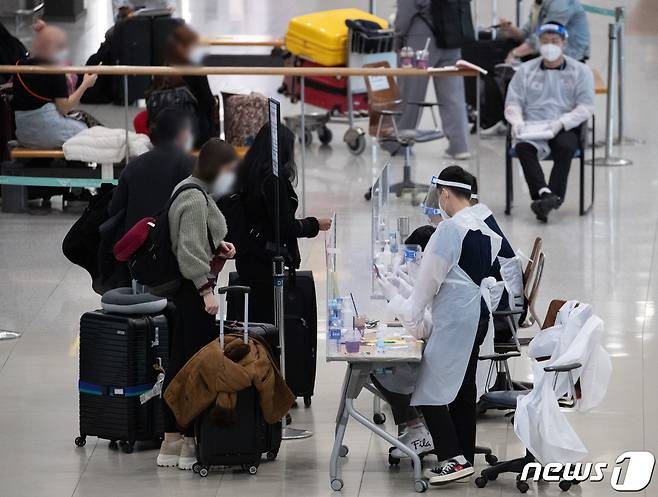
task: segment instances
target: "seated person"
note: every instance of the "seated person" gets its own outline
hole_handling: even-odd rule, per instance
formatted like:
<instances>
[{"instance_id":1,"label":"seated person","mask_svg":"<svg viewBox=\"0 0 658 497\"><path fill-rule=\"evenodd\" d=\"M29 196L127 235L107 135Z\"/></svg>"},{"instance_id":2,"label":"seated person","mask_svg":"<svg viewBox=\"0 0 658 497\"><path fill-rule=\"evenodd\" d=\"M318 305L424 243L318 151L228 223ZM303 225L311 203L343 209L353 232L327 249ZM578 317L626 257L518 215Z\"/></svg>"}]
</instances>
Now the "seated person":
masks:
<instances>
[{"instance_id":1,"label":"seated person","mask_svg":"<svg viewBox=\"0 0 658 497\"><path fill-rule=\"evenodd\" d=\"M81 97L87 89L93 86L97 78L96 74L86 74L78 88L69 95L67 76L63 74L16 74L14 81L14 91L13 106L15 113L17 139L23 146L35 148L60 148L65 141L88 127L87 123L81 120L84 116L73 117L70 113L78 106ZM32 50L29 57L18 62L19 65L45 65L62 66L68 61L68 43L66 31L39 21L34 27L35 33L32 45Z\"/></svg>"},{"instance_id":2,"label":"seated person","mask_svg":"<svg viewBox=\"0 0 658 497\"><path fill-rule=\"evenodd\" d=\"M149 111L149 123L155 118L160 109L174 105L183 108L193 116L193 127L195 138L194 146L199 149L208 139L219 135L219 120L218 103L209 86L208 77L204 76L155 76L151 87L147 95L147 107ZM187 25L181 25L173 31L166 46L165 65L186 65L201 64L203 56L203 50L199 43L199 35Z\"/></svg>"},{"instance_id":3,"label":"seated person","mask_svg":"<svg viewBox=\"0 0 658 497\"><path fill-rule=\"evenodd\" d=\"M580 144L580 126L591 117L594 107L594 83L592 71L584 64L564 54L567 36L566 28L558 23L552 22L541 26L539 32L541 57L522 64L510 82L505 105L505 117L512 127L512 134L517 155L521 163L533 202L530 207L540 222L547 222L550 211L559 208L565 197L571 161ZM548 122L552 139L518 139L524 131L525 123ZM555 163L547 184L539 162L551 154Z\"/></svg>"},{"instance_id":4,"label":"seated person","mask_svg":"<svg viewBox=\"0 0 658 497\"><path fill-rule=\"evenodd\" d=\"M583 62L589 58L590 52L590 32L586 12L578 0L534 0L528 21L519 29L508 20L501 17L499 24L499 33L515 40L521 44L509 52L507 59L508 64L517 59L525 59L539 55L539 48L540 44L537 29L542 25L550 21L557 22L565 26L570 35L564 51L568 56Z\"/></svg>"}]
</instances>

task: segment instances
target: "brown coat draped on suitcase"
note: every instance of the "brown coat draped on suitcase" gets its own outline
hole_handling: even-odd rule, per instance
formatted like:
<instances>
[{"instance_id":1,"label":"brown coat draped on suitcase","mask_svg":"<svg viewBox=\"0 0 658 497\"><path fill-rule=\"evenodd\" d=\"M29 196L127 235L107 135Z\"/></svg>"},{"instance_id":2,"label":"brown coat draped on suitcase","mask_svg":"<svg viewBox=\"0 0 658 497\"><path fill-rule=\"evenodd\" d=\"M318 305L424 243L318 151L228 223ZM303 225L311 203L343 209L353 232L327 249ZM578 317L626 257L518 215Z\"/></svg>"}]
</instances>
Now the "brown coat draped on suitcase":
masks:
<instances>
[{"instance_id":1,"label":"brown coat draped on suitcase","mask_svg":"<svg viewBox=\"0 0 658 497\"><path fill-rule=\"evenodd\" d=\"M195 354L179 372L165 391L164 398L172 410L180 427L186 427L199 415L214 404L213 417L219 421L234 420L238 392L253 385L257 390L264 419L268 423L276 423L288 412L294 401L294 396L281 376L271 356L267 345L258 339L250 338L247 346L243 342L242 335L226 335L224 351L220 347L219 340L214 340Z\"/></svg>"}]
</instances>

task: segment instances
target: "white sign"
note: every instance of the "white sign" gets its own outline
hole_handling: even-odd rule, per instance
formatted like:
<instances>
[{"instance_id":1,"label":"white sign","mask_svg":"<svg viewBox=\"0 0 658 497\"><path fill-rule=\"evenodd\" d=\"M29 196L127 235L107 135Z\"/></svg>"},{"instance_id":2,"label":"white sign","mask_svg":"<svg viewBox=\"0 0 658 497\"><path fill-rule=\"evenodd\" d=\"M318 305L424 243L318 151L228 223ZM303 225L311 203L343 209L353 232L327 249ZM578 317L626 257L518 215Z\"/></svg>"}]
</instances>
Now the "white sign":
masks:
<instances>
[{"instance_id":1,"label":"white sign","mask_svg":"<svg viewBox=\"0 0 658 497\"><path fill-rule=\"evenodd\" d=\"M280 106L279 102L271 98L269 100L269 117L271 133L271 142L272 172L277 178L279 175L278 152L278 129Z\"/></svg>"}]
</instances>

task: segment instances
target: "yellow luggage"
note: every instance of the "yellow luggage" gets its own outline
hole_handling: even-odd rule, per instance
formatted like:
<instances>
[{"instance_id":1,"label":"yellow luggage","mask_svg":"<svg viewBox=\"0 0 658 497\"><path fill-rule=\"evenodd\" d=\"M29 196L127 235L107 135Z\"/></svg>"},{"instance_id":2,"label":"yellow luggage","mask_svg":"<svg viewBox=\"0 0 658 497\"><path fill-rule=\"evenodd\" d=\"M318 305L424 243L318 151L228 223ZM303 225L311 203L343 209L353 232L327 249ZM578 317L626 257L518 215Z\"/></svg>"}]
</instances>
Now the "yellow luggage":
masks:
<instances>
[{"instance_id":1,"label":"yellow luggage","mask_svg":"<svg viewBox=\"0 0 658 497\"><path fill-rule=\"evenodd\" d=\"M376 22L384 29L388 28L388 23L385 19L377 17L359 9L348 8L318 12L296 17L290 20L285 38L285 45L288 50L295 55L304 57L324 66L339 66L346 65L347 37L348 29L344 22L349 19L363 19Z\"/></svg>"}]
</instances>

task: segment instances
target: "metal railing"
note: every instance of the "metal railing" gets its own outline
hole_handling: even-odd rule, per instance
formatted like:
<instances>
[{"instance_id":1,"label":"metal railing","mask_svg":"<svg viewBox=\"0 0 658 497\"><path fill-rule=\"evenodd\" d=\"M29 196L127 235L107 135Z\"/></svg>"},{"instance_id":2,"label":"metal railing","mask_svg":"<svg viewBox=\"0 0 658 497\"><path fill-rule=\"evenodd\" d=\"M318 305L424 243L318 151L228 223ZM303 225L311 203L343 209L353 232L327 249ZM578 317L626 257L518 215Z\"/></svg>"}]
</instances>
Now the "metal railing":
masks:
<instances>
[{"instance_id":1,"label":"metal railing","mask_svg":"<svg viewBox=\"0 0 658 497\"><path fill-rule=\"evenodd\" d=\"M58 66L0 65L0 74L18 73L23 74L90 74L123 76L126 153L128 157L129 132L128 101L128 76L182 76L186 75L199 76L298 76L301 81L301 93L300 105L301 119L300 128L305 130L305 115L304 90L306 77L329 76L333 77L360 76L366 77L377 76L390 76L405 77L409 76L476 77L476 86L479 86L479 72L471 69L452 69L437 71L430 69L370 67L366 68L346 67L210 67L188 66L70 66L66 67ZM300 138L301 142L300 153L300 178L302 214L306 216L305 181L305 149L306 144L305 133L302 132ZM479 177L479 156L480 138L478 121L476 160L477 173ZM113 175L106 177L111 168L103 168L102 179L113 180ZM478 120L480 112L479 101L476 109Z\"/></svg>"}]
</instances>

